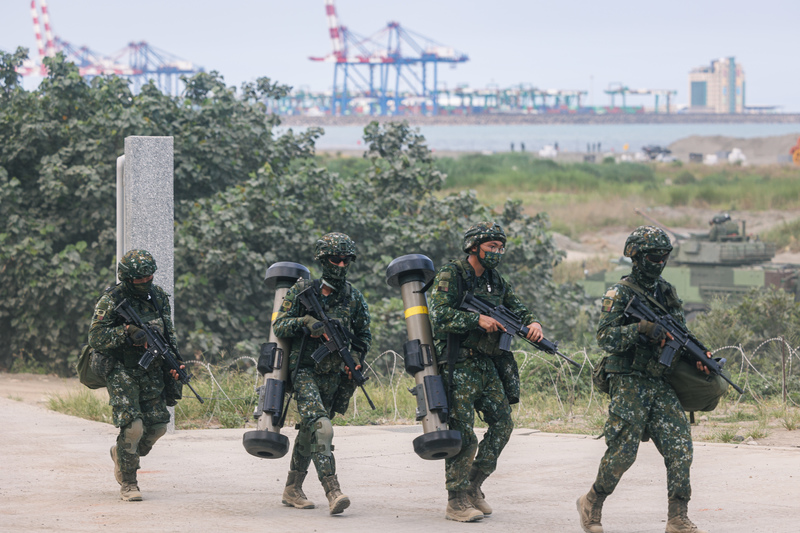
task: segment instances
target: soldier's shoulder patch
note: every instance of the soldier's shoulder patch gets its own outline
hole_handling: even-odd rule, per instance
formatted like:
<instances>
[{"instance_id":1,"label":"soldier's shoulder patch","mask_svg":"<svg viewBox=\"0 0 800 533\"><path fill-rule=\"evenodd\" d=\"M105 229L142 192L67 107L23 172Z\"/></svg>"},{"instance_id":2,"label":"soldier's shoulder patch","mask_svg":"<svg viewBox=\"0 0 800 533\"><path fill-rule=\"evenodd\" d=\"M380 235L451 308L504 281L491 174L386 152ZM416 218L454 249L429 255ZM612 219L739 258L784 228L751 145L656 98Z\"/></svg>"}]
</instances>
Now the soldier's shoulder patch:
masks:
<instances>
[{"instance_id":1,"label":"soldier's shoulder patch","mask_svg":"<svg viewBox=\"0 0 800 533\"><path fill-rule=\"evenodd\" d=\"M440 280L440 281L437 285L437 290L444 292L449 292L449 281Z\"/></svg>"},{"instance_id":2,"label":"soldier's shoulder patch","mask_svg":"<svg viewBox=\"0 0 800 533\"><path fill-rule=\"evenodd\" d=\"M439 275L439 279L445 281L450 279L451 277L451 272L447 270L442 270Z\"/></svg>"},{"instance_id":3,"label":"soldier's shoulder patch","mask_svg":"<svg viewBox=\"0 0 800 533\"><path fill-rule=\"evenodd\" d=\"M106 309L102 308L97 308L93 319L97 321L101 321L105 318L106 314Z\"/></svg>"},{"instance_id":4,"label":"soldier's shoulder patch","mask_svg":"<svg viewBox=\"0 0 800 533\"><path fill-rule=\"evenodd\" d=\"M291 309L292 305L292 302L288 300L284 300L281 306L281 311L283 312L287 312Z\"/></svg>"},{"instance_id":5,"label":"soldier's shoulder patch","mask_svg":"<svg viewBox=\"0 0 800 533\"><path fill-rule=\"evenodd\" d=\"M604 299L612 299L612 300L616 299L618 293L616 287L612 287L608 289L604 295Z\"/></svg>"},{"instance_id":6,"label":"soldier's shoulder patch","mask_svg":"<svg viewBox=\"0 0 800 533\"><path fill-rule=\"evenodd\" d=\"M617 297L618 293L615 287L611 287L605 294L603 298L602 305L602 312L610 312Z\"/></svg>"}]
</instances>

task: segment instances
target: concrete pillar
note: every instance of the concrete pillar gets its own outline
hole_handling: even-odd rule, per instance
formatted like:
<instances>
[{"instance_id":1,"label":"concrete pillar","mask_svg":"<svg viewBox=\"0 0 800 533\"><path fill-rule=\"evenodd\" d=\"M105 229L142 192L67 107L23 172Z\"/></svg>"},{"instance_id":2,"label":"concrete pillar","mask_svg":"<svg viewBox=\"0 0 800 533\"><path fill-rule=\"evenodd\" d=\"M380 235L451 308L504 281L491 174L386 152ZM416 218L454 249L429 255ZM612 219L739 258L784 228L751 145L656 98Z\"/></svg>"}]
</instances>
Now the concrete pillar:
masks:
<instances>
[{"instance_id":1,"label":"concrete pillar","mask_svg":"<svg viewBox=\"0 0 800 533\"><path fill-rule=\"evenodd\" d=\"M117 161L117 261L129 250L138 248L147 250L153 255L158 268L153 281L169 293L173 321L175 308L174 295L174 192L173 137L154 137L132 136L126 138L124 143L125 153ZM174 408L169 408L171 413L170 432L174 430Z\"/></svg>"},{"instance_id":2,"label":"concrete pillar","mask_svg":"<svg viewBox=\"0 0 800 533\"><path fill-rule=\"evenodd\" d=\"M174 292L174 214L173 137L148 137L132 136L125 139L125 155L118 159L117 254L118 259L130 249L141 248L148 250L155 258L158 268L153 281L166 290L172 296ZM174 303L171 297L171 303L174 312Z\"/></svg>"}]
</instances>

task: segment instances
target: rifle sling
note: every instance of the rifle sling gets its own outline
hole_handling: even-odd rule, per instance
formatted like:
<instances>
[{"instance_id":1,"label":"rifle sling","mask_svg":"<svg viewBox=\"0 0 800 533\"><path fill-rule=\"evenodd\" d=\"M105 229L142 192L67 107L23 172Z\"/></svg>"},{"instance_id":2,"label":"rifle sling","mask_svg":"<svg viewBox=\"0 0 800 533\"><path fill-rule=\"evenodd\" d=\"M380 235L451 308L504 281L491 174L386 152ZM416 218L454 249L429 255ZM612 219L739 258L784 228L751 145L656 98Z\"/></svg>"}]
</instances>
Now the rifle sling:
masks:
<instances>
[{"instance_id":1,"label":"rifle sling","mask_svg":"<svg viewBox=\"0 0 800 533\"><path fill-rule=\"evenodd\" d=\"M647 299L647 301L651 303L668 315L670 314L669 310L657 300L653 297L648 294L640 287L638 285L627 280L627 278L623 278L618 282L619 284L629 288L635 292L639 295Z\"/></svg>"},{"instance_id":2,"label":"rifle sling","mask_svg":"<svg viewBox=\"0 0 800 533\"><path fill-rule=\"evenodd\" d=\"M182 361L177 350L171 341L167 333L168 331L164 315L163 314L161 306L159 305L154 292L151 287L149 294L148 294L155 307L158 312L161 319L164 330L164 337L175 356L178 361Z\"/></svg>"}]
</instances>

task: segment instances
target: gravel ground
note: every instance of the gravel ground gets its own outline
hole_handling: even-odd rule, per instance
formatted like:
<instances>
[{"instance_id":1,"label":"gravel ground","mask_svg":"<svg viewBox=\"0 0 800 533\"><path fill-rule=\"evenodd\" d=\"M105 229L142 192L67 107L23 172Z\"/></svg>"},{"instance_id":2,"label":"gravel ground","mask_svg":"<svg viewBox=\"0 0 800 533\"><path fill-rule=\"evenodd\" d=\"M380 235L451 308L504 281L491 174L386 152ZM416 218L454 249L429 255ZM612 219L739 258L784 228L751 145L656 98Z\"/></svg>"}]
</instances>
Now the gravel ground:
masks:
<instances>
[{"instance_id":1,"label":"gravel ground","mask_svg":"<svg viewBox=\"0 0 800 533\"><path fill-rule=\"evenodd\" d=\"M472 527L444 520L443 462L420 460L412 451L411 440L421 432L419 426L336 427L335 443L340 482L353 503L343 515L330 517L322 490L312 473L305 484L306 494L319 506L312 510L294 510L281 505L280 499L289 459L261 460L246 454L241 444L243 429L177 431L164 437L142 462L139 480L144 502L120 502L108 450L117 432L112 426L55 413L42 407L38 399L62 386L68 390L74 383L55 379L45 382L47 392L35 386L39 379L0 375L0 532L91 532L129 530L182 532L213 531L351 532L356 531L462 531L466 528L506 532L529 531L548 532L580 531L574 500L589 488L605 447L603 441L586 436L543 433L530 429L517 429L503 453L497 470L483 486L495 514ZM800 447L695 443L691 516L700 527L728 533L797 531L799 494ZM641 445L638 459L604 507L603 522L607 532L663 532L666 513L664 464L651 442ZM9 382L16 387L8 400ZM295 430L286 430L291 439Z\"/></svg>"}]
</instances>

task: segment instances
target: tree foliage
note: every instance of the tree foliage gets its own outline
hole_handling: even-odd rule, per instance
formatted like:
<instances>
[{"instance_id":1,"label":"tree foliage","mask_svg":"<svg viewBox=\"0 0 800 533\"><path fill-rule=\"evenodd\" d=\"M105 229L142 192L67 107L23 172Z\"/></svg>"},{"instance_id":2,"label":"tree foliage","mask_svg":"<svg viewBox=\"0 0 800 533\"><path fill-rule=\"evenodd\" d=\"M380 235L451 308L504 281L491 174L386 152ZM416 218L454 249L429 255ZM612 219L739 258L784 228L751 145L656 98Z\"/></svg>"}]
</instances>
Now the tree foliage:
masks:
<instances>
[{"instance_id":1,"label":"tree foliage","mask_svg":"<svg viewBox=\"0 0 800 533\"><path fill-rule=\"evenodd\" d=\"M180 220L194 199L226 188L267 162L281 170L308 147L292 137L275 139L271 133L275 120L265 115L261 98L282 94L287 89L264 79L242 87L242 98L225 86L217 73L201 74L189 80L191 98L176 99L162 93L153 85L146 85L138 95L133 95L125 81L116 77L94 78L90 84L80 77L77 67L60 56L44 59L49 73L35 92L21 89L14 69L26 56L18 50L15 54L0 53L0 77L3 89L0 95L0 217L4 222L0 235L0 332L5 342L0 349L0 368L9 368L15 360L30 359L56 371L67 372L68 362L85 338L94 302L106 285L114 284L115 216L115 160L123 152L124 138L131 135L174 135L175 164L176 217Z\"/></svg>"},{"instance_id":2,"label":"tree foliage","mask_svg":"<svg viewBox=\"0 0 800 533\"><path fill-rule=\"evenodd\" d=\"M330 230L348 233L357 243L359 257L351 268L351 282L364 292L373 312L377 349L399 349L406 336L399 294L385 283L385 266L400 254L421 253L432 258L437 267L459 256L463 230L477 221L491 219L503 224L510 238L502 268L524 300L535 308L553 335L566 336L581 321L581 292L574 287L556 287L552 282L552 267L562 258L549 235L547 215L528 216L512 201L495 213L478 201L473 191L442 195L445 176L437 170L423 137L404 123L371 124L364 129L365 163L341 172L331 171L314 156L314 142L323 132L317 129L275 135L278 118L266 115L262 100L286 94L287 88L264 78L236 90L226 86L217 72L202 73L186 80L186 91L180 99L164 95L151 83L134 96L125 81L117 78L95 78L88 84L62 56L46 60L49 74L36 91L21 90L12 68L24 57L20 53L0 55L0 79L3 89L0 125L0 217L6 222L0 231L0 332L6 341L0 349L0 368L12 367L15 361L32 361L65 374L86 336L94 303L104 288L114 283L115 217L115 163L127 135L166 135L174 137L176 217L175 312L177 331L185 354L201 354L212 361L223 347L250 353L267 337L273 297L262 283L267 266L278 261L296 261L319 273L311 261L315 241Z\"/></svg>"}]
</instances>

